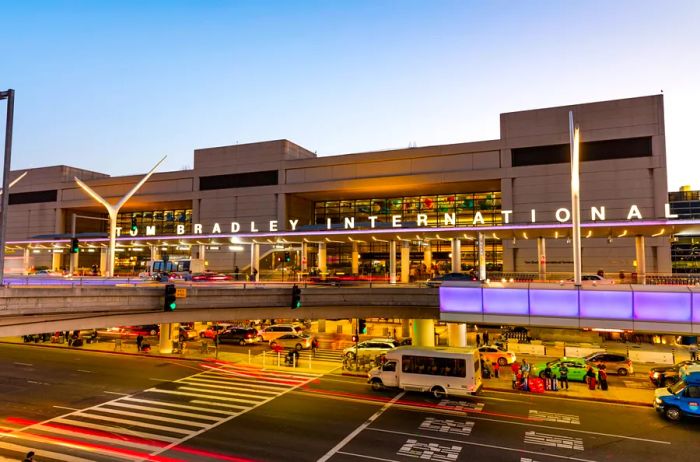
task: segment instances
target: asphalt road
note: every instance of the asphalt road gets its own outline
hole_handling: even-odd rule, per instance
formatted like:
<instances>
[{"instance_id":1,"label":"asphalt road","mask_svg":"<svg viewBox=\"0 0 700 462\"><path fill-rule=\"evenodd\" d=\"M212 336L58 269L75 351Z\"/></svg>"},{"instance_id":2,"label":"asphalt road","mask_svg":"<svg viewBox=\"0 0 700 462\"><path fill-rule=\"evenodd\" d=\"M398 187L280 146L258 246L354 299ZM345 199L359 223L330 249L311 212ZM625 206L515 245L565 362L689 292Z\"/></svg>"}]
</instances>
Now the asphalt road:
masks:
<instances>
[{"instance_id":1,"label":"asphalt road","mask_svg":"<svg viewBox=\"0 0 700 462\"><path fill-rule=\"evenodd\" d=\"M37 450L37 460L74 462L124 460L189 461L408 461L415 460L441 462L452 461L645 461L662 457L677 461L696 460L700 422L668 423L648 408L590 402L535 395L489 392L475 398L436 399L426 395L388 390L373 393L362 378L328 375L322 377L294 372L261 372L243 365L213 364L40 348L25 345L0 345L0 456L19 461L27 449Z\"/></svg>"}]
</instances>

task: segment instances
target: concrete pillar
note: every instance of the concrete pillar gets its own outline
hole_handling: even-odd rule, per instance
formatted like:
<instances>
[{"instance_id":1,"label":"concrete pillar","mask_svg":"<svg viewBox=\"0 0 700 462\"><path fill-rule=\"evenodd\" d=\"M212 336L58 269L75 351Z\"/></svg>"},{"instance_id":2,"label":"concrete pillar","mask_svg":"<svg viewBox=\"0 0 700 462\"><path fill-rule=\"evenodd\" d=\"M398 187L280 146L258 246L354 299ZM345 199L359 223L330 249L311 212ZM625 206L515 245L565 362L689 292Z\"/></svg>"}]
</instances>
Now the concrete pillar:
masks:
<instances>
[{"instance_id":1,"label":"concrete pillar","mask_svg":"<svg viewBox=\"0 0 700 462\"><path fill-rule=\"evenodd\" d=\"M451 241L451 271L454 273L461 272L461 241L457 238L453 238Z\"/></svg>"},{"instance_id":2,"label":"concrete pillar","mask_svg":"<svg viewBox=\"0 0 700 462\"><path fill-rule=\"evenodd\" d=\"M431 271L432 263L432 252L431 248L430 241L426 240L425 242L423 259L423 263L426 269L426 279L430 279L432 275Z\"/></svg>"},{"instance_id":3,"label":"concrete pillar","mask_svg":"<svg viewBox=\"0 0 700 462\"><path fill-rule=\"evenodd\" d=\"M538 272L538 280L546 280L546 254L545 237L537 237L537 250Z\"/></svg>"},{"instance_id":4,"label":"concrete pillar","mask_svg":"<svg viewBox=\"0 0 700 462\"><path fill-rule=\"evenodd\" d=\"M168 354L172 353L172 344L173 338L172 330L175 325L170 323L160 324L160 329L159 352L162 354Z\"/></svg>"},{"instance_id":5,"label":"concrete pillar","mask_svg":"<svg viewBox=\"0 0 700 462\"><path fill-rule=\"evenodd\" d=\"M28 247L23 249L23 273L24 275L28 275L30 271L30 261L31 251Z\"/></svg>"},{"instance_id":6,"label":"concrete pillar","mask_svg":"<svg viewBox=\"0 0 700 462\"><path fill-rule=\"evenodd\" d=\"M202 260L206 260L206 245L203 244L199 244L198 247L198 253L197 258Z\"/></svg>"},{"instance_id":7,"label":"concrete pillar","mask_svg":"<svg viewBox=\"0 0 700 462\"><path fill-rule=\"evenodd\" d=\"M107 263L109 251L107 248L101 246L100 251L100 260L99 267L100 275L105 275L105 274L107 267Z\"/></svg>"},{"instance_id":8,"label":"concrete pillar","mask_svg":"<svg viewBox=\"0 0 700 462\"><path fill-rule=\"evenodd\" d=\"M482 281L486 280L486 271L485 242L485 238L484 234L480 232L478 235L478 252L479 274L479 280Z\"/></svg>"},{"instance_id":9,"label":"concrete pillar","mask_svg":"<svg viewBox=\"0 0 700 462\"><path fill-rule=\"evenodd\" d=\"M401 283L410 283L410 241L401 241Z\"/></svg>"},{"instance_id":10,"label":"concrete pillar","mask_svg":"<svg viewBox=\"0 0 700 462\"><path fill-rule=\"evenodd\" d=\"M260 245L253 242L251 250L251 273L253 268L256 270L254 281L257 282L260 280L260 276L259 272L260 270L259 266L260 254Z\"/></svg>"},{"instance_id":11,"label":"concrete pillar","mask_svg":"<svg viewBox=\"0 0 700 462\"><path fill-rule=\"evenodd\" d=\"M351 271L353 275L358 275L359 273L359 257L358 242L353 241L352 244L351 270Z\"/></svg>"},{"instance_id":12,"label":"concrete pillar","mask_svg":"<svg viewBox=\"0 0 700 462\"><path fill-rule=\"evenodd\" d=\"M411 338L412 338L412 346L426 346L431 347L435 346L435 337L434 320L430 319L412 319L413 326Z\"/></svg>"},{"instance_id":13,"label":"concrete pillar","mask_svg":"<svg viewBox=\"0 0 700 462\"><path fill-rule=\"evenodd\" d=\"M75 274L79 267L79 253L69 253L69 271L71 275Z\"/></svg>"},{"instance_id":14,"label":"concrete pillar","mask_svg":"<svg viewBox=\"0 0 700 462\"><path fill-rule=\"evenodd\" d=\"M307 273L308 271L308 245L305 241L301 243L300 267L302 273Z\"/></svg>"},{"instance_id":15,"label":"concrete pillar","mask_svg":"<svg viewBox=\"0 0 700 462\"><path fill-rule=\"evenodd\" d=\"M150 258L152 261L159 260L161 259L160 250L160 248L156 245L151 244L150 246L149 244L150 252Z\"/></svg>"},{"instance_id":16,"label":"concrete pillar","mask_svg":"<svg viewBox=\"0 0 700 462\"><path fill-rule=\"evenodd\" d=\"M392 240L390 243L390 257L389 266L390 284L396 284L396 265L397 261L396 256L396 240Z\"/></svg>"},{"instance_id":17,"label":"concrete pillar","mask_svg":"<svg viewBox=\"0 0 700 462\"><path fill-rule=\"evenodd\" d=\"M637 280L639 284L646 284L646 266L645 243L645 238L642 234L638 236L635 236L635 248L636 252L637 272Z\"/></svg>"},{"instance_id":18,"label":"concrete pillar","mask_svg":"<svg viewBox=\"0 0 700 462\"><path fill-rule=\"evenodd\" d=\"M327 275L327 250L326 243L318 243L318 267L321 274L321 279L325 279Z\"/></svg>"},{"instance_id":19,"label":"concrete pillar","mask_svg":"<svg viewBox=\"0 0 700 462\"><path fill-rule=\"evenodd\" d=\"M62 257L63 253L52 253L52 270L59 270L61 269Z\"/></svg>"},{"instance_id":20,"label":"concrete pillar","mask_svg":"<svg viewBox=\"0 0 700 462\"><path fill-rule=\"evenodd\" d=\"M411 329L410 320L408 319L402 319L401 322L401 334L402 338L405 338L411 336Z\"/></svg>"},{"instance_id":21,"label":"concrete pillar","mask_svg":"<svg viewBox=\"0 0 700 462\"><path fill-rule=\"evenodd\" d=\"M467 327L465 323L448 323L448 345L451 347L467 347Z\"/></svg>"}]
</instances>

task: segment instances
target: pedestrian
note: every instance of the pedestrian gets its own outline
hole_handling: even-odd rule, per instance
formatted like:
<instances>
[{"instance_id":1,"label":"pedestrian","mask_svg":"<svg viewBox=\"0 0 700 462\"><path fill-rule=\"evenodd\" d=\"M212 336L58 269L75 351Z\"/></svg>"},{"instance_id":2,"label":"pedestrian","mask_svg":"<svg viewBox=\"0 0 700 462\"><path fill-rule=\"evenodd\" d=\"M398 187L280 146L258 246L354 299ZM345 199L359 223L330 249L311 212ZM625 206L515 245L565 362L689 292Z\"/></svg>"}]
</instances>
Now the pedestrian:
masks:
<instances>
[{"instance_id":1,"label":"pedestrian","mask_svg":"<svg viewBox=\"0 0 700 462\"><path fill-rule=\"evenodd\" d=\"M551 390L552 372L550 365L547 362L545 369L544 369L542 374L544 379L545 385L545 390Z\"/></svg>"},{"instance_id":2,"label":"pedestrian","mask_svg":"<svg viewBox=\"0 0 700 462\"><path fill-rule=\"evenodd\" d=\"M483 335L483 339L484 345L489 345L489 334L486 330Z\"/></svg>"},{"instance_id":3,"label":"pedestrian","mask_svg":"<svg viewBox=\"0 0 700 462\"><path fill-rule=\"evenodd\" d=\"M568 369L565 363L562 363L559 368L559 376L560 388L563 389L565 387L567 391L569 389L568 378Z\"/></svg>"},{"instance_id":4,"label":"pedestrian","mask_svg":"<svg viewBox=\"0 0 700 462\"><path fill-rule=\"evenodd\" d=\"M601 365L598 372L598 382L601 390L606 391L608 390L607 375L607 373L605 369L605 365Z\"/></svg>"},{"instance_id":5,"label":"pedestrian","mask_svg":"<svg viewBox=\"0 0 700 462\"><path fill-rule=\"evenodd\" d=\"M141 351L144 338L142 334L139 334L136 338L137 351Z\"/></svg>"},{"instance_id":6,"label":"pedestrian","mask_svg":"<svg viewBox=\"0 0 700 462\"><path fill-rule=\"evenodd\" d=\"M29 451L26 455L23 461L24 462L34 462L34 455L35 455L34 451Z\"/></svg>"},{"instance_id":7,"label":"pedestrian","mask_svg":"<svg viewBox=\"0 0 700 462\"><path fill-rule=\"evenodd\" d=\"M253 282L257 281L257 278L258 272L257 268L253 268L252 273L251 279Z\"/></svg>"},{"instance_id":8,"label":"pedestrian","mask_svg":"<svg viewBox=\"0 0 700 462\"><path fill-rule=\"evenodd\" d=\"M493 366L494 376L497 380L499 378L499 374L500 366L498 362L499 361L497 361L493 363Z\"/></svg>"},{"instance_id":9,"label":"pedestrian","mask_svg":"<svg viewBox=\"0 0 700 462\"><path fill-rule=\"evenodd\" d=\"M239 280L239 273L240 271L238 266L235 266L234 271L234 278L235 280Z\"/></svg>"},{"instance_id":10,"label":"pedestrian","mask_svg":"<svg viewBox=\"0 0 700 462\"><path fill-rule=\"evenodd\" d=\"M476 342L477 348L481 346L481 337L479 333L477 333L476 336Z\"/></svg>"},{"instance_id":11,"label":"pedestrian","mask_svg":"<svg viewBox=\"0 0 700 462\"><path fill-rule=\"evenodd\" d=\"M312 355L315 359L319 345L319 341L317 337L314 337L312 340L311 345L312 351Z\"/></svg>"},{"instance_id":12,"label":"pedestrian","mask_svg":"<svg viewBox=\"0 0 700 462\"><path fill-rule=\"evenodd\" d=\"M690 356L690 360L695 362L698 358L698 346L696 343L692 343L689 348Z\"/></svg>"},{"instance_id":13,"label":"pedestrian","mask_svg":"<svg viewBox=\"0 0 700 462\"><path fill-rule=\"evenodd\" d=\"M596 375L591 366L589 366L587 371L585 375L586 381L590 390L595 390L596 388Z\"/></svg>"},{"instance_id":14,"label":"pedestrian","mask_svg":"<svg viewBox=\"0 0 700 462\"><path fill-rule=\"evenodd\" d=\"M524 391L529 391L528 384L530 370L530 366L528 362L524 359L523 358L522 363L520 369L522 374L523 386Z\"/></svg>"},{"instance_id":15,"label":"pedestrian","mask_svg":"<svg viewBox=\"0 0 700 462\"><path fill-rule=\"evenodd\" d=\"M518 384L518 377L520 374L520 366L518 362L514 361L511 366L512 374L513 374L512 379L513 390L514 389L516 389Z\"/></svg>"}]
</instances>

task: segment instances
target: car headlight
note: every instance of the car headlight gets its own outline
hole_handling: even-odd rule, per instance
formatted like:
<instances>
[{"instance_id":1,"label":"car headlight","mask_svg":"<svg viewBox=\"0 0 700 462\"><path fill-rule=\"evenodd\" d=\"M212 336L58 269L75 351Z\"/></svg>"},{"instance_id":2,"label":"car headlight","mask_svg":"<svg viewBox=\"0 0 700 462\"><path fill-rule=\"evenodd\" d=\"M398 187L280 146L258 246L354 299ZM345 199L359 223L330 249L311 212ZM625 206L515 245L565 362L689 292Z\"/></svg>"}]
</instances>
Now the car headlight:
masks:
<instances>
[{"instance_id":1,"label":"car headlight","mask_svg":"<svg viewBox=\"0 0 700 462\"><path fill-rule=\"evenodd\" d=\"M657 405L658 405L662 404L662 400L660 398L656 397L654 401Z\"/></svg>"},{"instance_id":2,"label":"car headlight","mask_svg":"<svg viewBox=\"0 0 700 462\"><path fill-rule=\"evenodd\" d=\"M658 372L654 372L653 375L654 378L658 378L660 375L660 373Z\"/></svg>"}]
</instances>

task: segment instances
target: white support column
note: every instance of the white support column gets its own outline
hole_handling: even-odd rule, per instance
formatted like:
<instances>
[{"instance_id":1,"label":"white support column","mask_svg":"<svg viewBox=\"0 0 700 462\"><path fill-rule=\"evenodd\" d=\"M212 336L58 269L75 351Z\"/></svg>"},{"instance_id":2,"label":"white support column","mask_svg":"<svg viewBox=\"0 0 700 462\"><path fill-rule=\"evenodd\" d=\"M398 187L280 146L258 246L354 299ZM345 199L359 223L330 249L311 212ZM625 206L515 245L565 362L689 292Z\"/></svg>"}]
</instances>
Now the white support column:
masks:
<instances>
[{"instance_id":1,"label":"white support column","mask_svg":"<svg viewBox=\"0 0 700 462\"><path fill-rule=\"evenodd\" d=\"M451 347L467 347L467 331L465 323L448 323L448 345Z\"/></svg>"},{"instance_id":2,"label":"white support column","mask_svg":"<svg viewBox=\"0 0 700 462\"><path fill-rule=\"evenodd\" d=\"M413 328L411 338L412 336L412 346L420 346L435 347L435 337L434 320L430 319L412 319Z\"/></svg>"},{"instance_id":3,"label":"white support column","mask_svg":"<svg viewBox=\"0 0 700 462\"><path fill-rule=\"evenodd\" d=\"M150 252L150 258L152 261L159 260L160 258L160 249L157 244L151 244L150 246L149 244Z\"/></svg>"},{"instance_id":4,"label":"white support column","mask_svg":"<svg viewBox=\"0 0 700 462\"><path fill-rule=\"evenodd\" d=\"M461 241L457 238L453 238L451 241L451 272L456 273L461 272Z\"/></svg>"},{"instance_id":5,"label":"white support column","mask_svg":"<svg viewBox=\"0 0 700 462\"><path fill-rule=\"evenodd\" d=\"M253 258L253 265L252 267L256 269L255 280L255 282L259 282L260 278L260 266L259 268L260 260L260 245L254 242L252 250Z\"/></svg>"},{"instance_id":6,"label":"white support column","mask_svg":"<svg viewBox=\"0 0 700 462\"><path fill-rule=\"evenodd\" d=\"M99 267L101 277L106 275L107 263L109 252L108 248L102 247L100 249L100 260Z\"/></svg>"},{"instance_id":7,"label":"white support column","mask_svg":"<svg viewBox=\"0 0 700 462\"><path fill-rule=\"evenodd\" d=\"M546 272L547 274L546 265L546 252L545 237L537 237L537 250L538 272L538 279L543 281L546 280Z\"/></svg>"},{"instance_id":8,"label":"white support column","mask_svg":"<svg viewBox=\"0 0 700 462\"><path fill-rule=\"evenodd\" d=\"M639 284L646 284L646 266L645 243L645 238L643 235L635 236L635 248L636 252L637 272L637 280Z\"/></svg>"},{"instance_id":9,"label":"white support column","mask_svg":"<svg viewBox=\"0 0 700 462\"><path fill-rule=\"evenodd\" d=\"M478 251L479 273L479 280L482 281L486 280L486 269L485 242L485 238L484 234L480 232L478 235Z\"/></svg>"},{"instance_id":10,"label":"white support column","mask_svg":"<svg viewBox=\"0 0 700 462\"><path fill-rule=\"evenodd\" d=\"M308 271L308 245L305 241L301 243L300 267L302 273L307 273Z\"/></svg>"},{"instance_id":11,"label":"white support column","mask_svg":"<svg viewBox=\"0 0 700 462\"><path fill-rule=\"evenodd\" d=\"M354 241L352 243L352 248L351 271L354 276L355 275L359 274L359 255L358 242Z\"/></svg>"},{"instance_id":12,"label":"white support column","mask_svg":"<svg viewBox=\"0 0 700 462\"><path fill-rule=\"evenodd\" d=\"M31 251L28 247L23 249L23 273L24 275L28 275L30 271L30 263Z\"/></svg>"},{"instance_id":13,"label":"white support column","mask_svg":"<svg viewBox=\"0 0 700 462\"><path fill-rule=\"evenodd\" d=\"M79 253L69 253L70 264L69 265L69 270L71 275L74 275L77 270L78 270L79 266Z\"/></svg>"},{"instance_id":14,"label":"white support column","mask_svg":"<svg viewBox=\"0 0 700 462\"><path fill-rule=\"evenodd\" d=\"M318 256L317 261L319 272L320 270L322 280L326 278L327 274L327 250L326 243L318 243Z\"/></svg>"},{"instance_id":15,"label":"white support column","mask_svg":"<svg viewBox=\"0 0 700 462\"><path fill-rule=\"evenodd\" d=\"M172 334L173 324L169 323L160 324L159 353L164 354L168 354L172 353L172 342L173 338Z\"/></svg>"},{"instance_id":16,"label":"white support column","mask_svg":"<svg viewBox=\"0 0 700 462\"><path fill-rule=\"evenodd\" d=\"M410 241L401 241L401 283L410 283Z\"/></svg>"},{"instance_id":17,"label":"white support column","mask_svg":"<svg viewBox=\"0 0 700 462\"><path fill-rule=\"evenodd\" d=\"M199 244L198 247L198 259L205 260L206 262L206 245L203 244Z\"/></svg>"},{"instance_id":18,"label":"white support column","mask_svg":"<svg viewBox=\"0 0 700 462\"><path fill-rule=\"evenodd\" d=\"M396 240L391 240L390 243L390 257L389 266L390 284L396 284L397 280L396 279L396 265L397 261L396 256Z\"/></svg>"},{"instance_id":19,"label":"white support column","mask_svg":"<svg viewBox=\"0 0 700 462\"><path fill-rule=\"evenodd\" d=\"M64 254L60 253L56 253L52 252L52 270L56 271L61 269L62 255Z\"/></svg>"},{"instance_id":20,"label":"white support column","mask_svg":"<svg viewBox=\"0 0 700 462\"><path fill-rule=\"evenodd\" d=\"M431 270L432 264L432 251L430 241L425 241L426 246L423 247L424 251L423 259L423 263L426 269L426 273L425 275L426 279L430 279L432 276Z\"/></svg>"}]
</instances>

